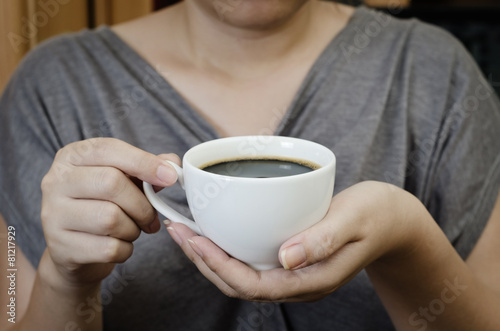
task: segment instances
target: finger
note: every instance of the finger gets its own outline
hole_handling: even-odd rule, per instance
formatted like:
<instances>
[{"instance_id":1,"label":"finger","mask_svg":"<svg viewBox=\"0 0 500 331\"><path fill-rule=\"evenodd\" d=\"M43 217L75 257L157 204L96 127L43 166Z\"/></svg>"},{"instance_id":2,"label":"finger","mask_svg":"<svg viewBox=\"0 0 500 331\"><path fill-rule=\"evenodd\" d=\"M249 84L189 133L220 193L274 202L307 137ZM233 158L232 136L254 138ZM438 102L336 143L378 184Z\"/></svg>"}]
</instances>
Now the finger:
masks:
<instances>
[{"instance_id":1,"label":"finger","mask_svg":"<svg viewBox=\"0 0 500 331\"><path fill-rule=\"evenodd\" d=\"M206 237L199 236L184 225L172 223L168 228L173 237L177 237L176 241L178 242L186 255L195 263L197 267L204 276L221 290L226 295L247 300L262 301L295 301L291 298L298 294L299 282L298 277L290 272L280 268L262 272L254 270L244 263L231 257L224 251Z\"/></svg>"},{"instance_id":2,"label":"finger","mask_svg":"<svg viewBox=\"0 0 500 331\"><path fill-rule=\"evenodd\" d=\"M188 242L198 256L203 262L195 260L196 265L204 275L220 289L228 295L246 300L257 301L286 302L304 301L303 297L309 297L312 292L317 292L315 281L308 279L306 274L277 268L271 270L259 271L254 270L244 263L229 256L206 237L194 236Z\"/></svg>"},{"instance_id":3,"label":"finger","mask_svg":"<svg viewBox=\"0 0 500 331\"><path fill-rule=\"evenodd\" d=\"M255 271L242 262L231 257L211 241L204 237L198 236L188 228L181 224L172 223L167 229L177 243L179 243L184 252L197 267L204 276L221 290L225 294L231 297L255 301L292 302L318 300L318 292L322 298L326 293L324 279L330 277L318 276L316 266L295 271L285 270L281 268L265 271Z\"/></svg>"},{"instance_id":4,"label":"finger","mask_svg":"<svg viewBox=\"0 0 500 331\"><path fill-rule=\"evenodd\" d=\"M186 255L197 267L204 276L221 290L225 295L232 297L238 297L238 293L234 290L218 277L218 275L211 270L205 263L201 257L192 248L193 243L189 243L191 239L197 236L193 231L183 224L166 222L168 232L174 240L181 248ZM219 251L217 252L222 255L222 259L226 260L230 257L226 253L216 246Z\"/></svg>"},{"instance_id":5,"label":"finger","mask_svg":"<svg viewBox=\"0 0 500 331\"><path fill-rule=\"evenodd\" d=\"M72 231L64 231L64 233L56 235L50 234L50 240L47 240L48 246L52 256L61 263L68 264L74 264L78 265L96 263L123 263L133 254L133 243L108 236L95 235L88 233Z\"/></svg>"},{"instance_id":6,"label":"finger","mask_svg":"<svg viewBox=\"0 0 500 331\"><path fill-rule=\"evenodd\" d=\"M76 166L108 166L117 168L129 175L136 177L153 185L163 186L163 187L172 185L177 180L177 173L170 164L160 157L144 151L118 139L110 138L94 138L77 142L68 145L60 151L56 157L57 161Z\"/></svg>"},{"instance_id":7,"label":"finger","mask_svg":"<svg viewBox=\"0 0 500 331\"><path fill-rule=\"evenodd\" d=\"M119 207L142 229L147 232L154 232L149 228L153 227L157 230L159 227L159 222L157 221L156 212L140 189L121 171L112 167L87 167L77 167L66 177L65 184L60 190L62 195L77 199L88 199L109 201L115 204Z\"/></svg>"},{"instance_id":8,"label":"finger","mask_svg":"<svg viewBox=\"0 0 500 331\"><path fill-rule=\"evenodd\" d=\"M73 231L84 232L92 234L112 237L130 242L136 241L140 234L140 229L134 221L118 206L112 202L97 200L73 199L67 199L62 202L68 212L58 217L61 221L60 225L63 229Z\"/></svg>"},{"instance_id":9,"label":"finger","mask_svg":"<svg viewBox=\"0 0 500 331\"><path fill-rule=\"evenodd\" d=\"M173 162L179 166L181 166L181 160L179 156L173 153L169 153L167 154L160 154L158 155L162 160L169 161ZM155 192L157 192L161 191L164 187L162 186L153 185L153 188ZM140 185L141 191L142 189L142 183L141 181Z\"/></svg>"},{"instance_id":10,"label":"finger","mask_svg":"<svg viewBox=\"0 0 500 331\"><path fill-rule=\"evenodd\" d=\"M260 279L260 272L254 270L242 262L233 258L207 238L199 236L194 236L187 241L191 249L185 251L195 263L204 276L213 283L228 296L244 299L260 300L265 299L259 295ZM254 285L259 283L259 287ZM234 280L239 279L239 281Z\"/></svg>"},{"instance_id":11,"label":"finger","mask_svg":"<svg viewBox=\"0 0 500 331\"><path fill-rule=\"evenodd\" d=\"M360 242L345 246L332 256L327 259L313 265L297 270L287 270L280 268L263 271L255 271L243 263L228 256L206 237L195 236L190 239L191 247L201 261L196 258L190 257L205 276L227 295L251 301L294 302L300 302L318 300L335 291L344 285L358 274L367 263L365 255L358 253L362 251ZM186 249L186 254L192 254Z\"/></svg>"},{"instance_id":12,"label":"finger","mask_svg":"<svg viewBox=\"0 0 500 331\"><path fill-rule=\"evenodd\" d=\"M167 220L163 222L167 228L167 229L174 240L179 246L181 246L186 243L187 239L199 235L196 233L187 226L181 223L173 222Z\"/></svg>"},{"instance_id":13,"label":"finger","mask_svg":"<svg viewBox=\"0 0 500 331\"><path fill-rule=\"evenodd\" d=\"M335 291L344 285L363 269L369 262L369 254L362 254L370 250L365 243L360 241L346 244L324 259L317 263L295 270L287 270L280 268L264 271L255 271L243 263L229 256L215 244L205 237L197 236L185 226L178 224L171 224L169 232L174 230L184 252L196 265L206 278L216 285L226 295L252 301L298 302L318 300Z\"/></svg>"},{"instance_id":14,"label":"finger","mask_svg":"<svg viewBox=\"0 0 500 331\"><path fill-rule=\"evenodd\" d=\"M336 209L333 203L324 219L306 230L291 238L282 244L279 253L279 259L284 268L293 270L308 266L326 259L348 243L360 240L361 238L359 229L353 222L357 217L350 212L346 212L342 209Z\"/></svg>"}]
</instances>

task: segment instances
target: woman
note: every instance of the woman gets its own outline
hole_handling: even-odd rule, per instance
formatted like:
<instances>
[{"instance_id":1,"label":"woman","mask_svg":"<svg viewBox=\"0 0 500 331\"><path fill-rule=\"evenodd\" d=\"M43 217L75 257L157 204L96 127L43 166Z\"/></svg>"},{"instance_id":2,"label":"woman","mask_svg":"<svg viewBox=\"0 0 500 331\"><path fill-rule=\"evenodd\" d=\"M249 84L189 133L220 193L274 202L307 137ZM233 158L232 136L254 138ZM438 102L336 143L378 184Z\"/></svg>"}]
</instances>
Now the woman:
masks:
<instances>
[{"instance_id":1,"label":"woman","mask_svg":"<svg viewBox=\"0 0 500 331\"><path fill-rule=\"evenodd\" d=\"M11 330L201 330L498 330L500 322L495 309L500 305L500 262L495 253L500 247L494 235L500 231L500 185L499 102L461 46L443 31L416 21L400 21L372 10L319 1L227 1L189 0L146 17L116 26L58 38L40 47L25 60L7 88L0 103L2 215L16 233L18 264L26 265L17 285L18 312ZM328 214L321 222L283 243L279 255L283 268L258 272L231 258L206 238L197 236L183 225L165 222L168 231L160 231L160 219L137 186L140 179L165 188L164 198L186 214L188 210L174 172L165 160L176 161L191 146L217 137L251 134L290 135L319 142L335 151L338 159L336 190Z\"/></svg>"}]
</instances>

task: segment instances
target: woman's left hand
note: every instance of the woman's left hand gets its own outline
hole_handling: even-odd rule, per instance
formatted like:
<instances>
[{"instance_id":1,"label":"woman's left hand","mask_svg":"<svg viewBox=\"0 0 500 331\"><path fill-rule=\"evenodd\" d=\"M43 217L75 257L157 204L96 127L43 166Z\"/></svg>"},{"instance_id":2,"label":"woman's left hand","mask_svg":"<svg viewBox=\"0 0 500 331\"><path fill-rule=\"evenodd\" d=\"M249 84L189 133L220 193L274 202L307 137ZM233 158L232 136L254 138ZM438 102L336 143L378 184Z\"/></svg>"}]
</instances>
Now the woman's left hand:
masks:
<instances>
[{"instance_id":1,"label":"woman's left hand","mask_svg":"<svg viewBox=\"0 0 500 331\"><path fill-rule=\"evenodd\" d=\"M419 220L427 219L425 207L410 193L387 183L369 181L359 183L337 194L332 200L328 213L320 222L286 241L280 248L279 257L283 267L265 271L255 271L242 262L231 257L207 238L197 235L185 226L177 223L170 223L167 228L171 236L182 248L185 253L196 265L200 271L226 295L247 300L280 302L311 301L320 299L335 291L348 282L358 273L376 260L402 258L418 244L418 237L426 227Z\"/></svg>"}]
</instances>

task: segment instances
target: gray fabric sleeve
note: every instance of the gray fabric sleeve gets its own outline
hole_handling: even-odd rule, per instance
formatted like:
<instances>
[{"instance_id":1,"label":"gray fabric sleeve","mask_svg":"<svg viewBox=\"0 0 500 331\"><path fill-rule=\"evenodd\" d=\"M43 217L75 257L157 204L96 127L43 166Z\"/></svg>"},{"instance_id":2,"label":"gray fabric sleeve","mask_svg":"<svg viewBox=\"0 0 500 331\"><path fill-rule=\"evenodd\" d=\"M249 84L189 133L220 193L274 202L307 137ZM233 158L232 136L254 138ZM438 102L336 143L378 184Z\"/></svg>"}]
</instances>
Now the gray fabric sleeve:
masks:
<instances>
[{"instance_id":1,"label":"gray fabric sleeve","mask_svg":"<svg viewBox=\"0 0 500 331\"><path fill-rule=\"evenodd\" d=\"M50 73L41 68L47 68L41 59L45 57L42 50L33 52L20 64L3 93L0 102L0 212L8 225L14 226L16 230L16 243L33 265L37 267L45 245L40 219L41 199L40 184L43 177L50 167L54 155L57 150L57 137L51 124L51 120L44 108L43 99L51 95L42 96L36 82Z\"/></svg>"},{"instance_id":2,"label":"gray fabric sleeve","mask_svg":"<svg viewBox=\"0 0 500 331\"><path fill-rule=\"evenodd\" d=\"M499 193L500 179L500 104L497 96L483 76L474 61L458 41L447 43L455 49L454 67L450 78L445 115L441 122L438 136L433 138L433 155L425 183L425 202L429 210L464 260L471 252L489 219Z\"/></svg>"}]
</instances>

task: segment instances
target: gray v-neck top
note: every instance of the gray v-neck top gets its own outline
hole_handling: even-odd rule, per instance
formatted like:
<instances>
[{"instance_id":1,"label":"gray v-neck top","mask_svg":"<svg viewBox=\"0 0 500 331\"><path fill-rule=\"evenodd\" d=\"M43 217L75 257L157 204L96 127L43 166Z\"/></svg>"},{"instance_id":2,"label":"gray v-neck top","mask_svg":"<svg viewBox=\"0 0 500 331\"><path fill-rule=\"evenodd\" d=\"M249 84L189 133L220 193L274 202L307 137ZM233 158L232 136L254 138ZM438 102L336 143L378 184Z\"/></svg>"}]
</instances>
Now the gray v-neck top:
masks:
<instances>
[{"instance_id":1,"label":"gray v-neck top","mask_svg":"<svg viewBox=\"0 0 500 331\"><path fill-rule=\"evenodd\" d=\"M363 180L386 181L410 191L422 201L462 257L466 257L474 246L490 215L500 184L500 107L497 97L461 45L444 31L415 20L400 20L360 6L347 25L327 47L314 64L288 110L269 110L285 114L274 134L298 137L318 142L332 149L338 158L335 193ZM175 152L181 156L192 146L218 137L216 132L158 72L163 68L153 68L107 27L54 38L38 47L22 62L0 100L0 213L16 230L16 243L36 267L45 246L40 220L40 180L48 170L58 149L71 142L97 136L116 137L153 153ZM315 303L260 304L227 298L202 276L171 239L163 228L155 235L142 234L136 242L133 256L115 270L102 284L105 330L392 330L393 326L364 272L336 292ZM183 190L176 186L161 192L181 213L189 214ZM76 308L87 321L93 320L97 305L90 299ZM269 133L270 128L263 128L262 133ZM410 325L419 321L409 319Z\"/></svg>"}]
</instances>

